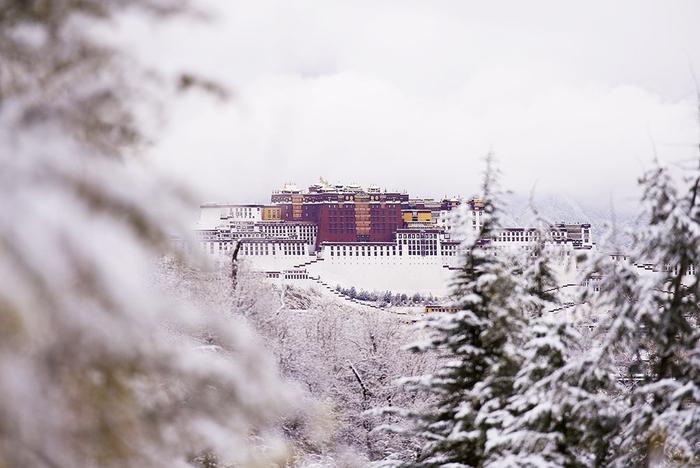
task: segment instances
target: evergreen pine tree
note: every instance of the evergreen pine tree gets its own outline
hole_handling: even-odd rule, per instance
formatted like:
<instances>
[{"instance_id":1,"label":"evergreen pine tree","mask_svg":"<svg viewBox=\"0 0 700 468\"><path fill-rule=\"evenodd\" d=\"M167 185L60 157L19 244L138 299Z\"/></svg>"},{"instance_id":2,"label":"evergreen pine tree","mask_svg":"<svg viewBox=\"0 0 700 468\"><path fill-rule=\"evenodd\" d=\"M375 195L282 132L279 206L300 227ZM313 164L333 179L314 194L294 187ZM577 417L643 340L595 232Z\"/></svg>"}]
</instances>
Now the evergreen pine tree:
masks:
<instances>
[{"instance_id":1,"label":"evergreen pine tree","mask_svg":"<svg viewBox=\"0 0 700 468\"><path fill-rule=\"evenodd\" d=\"M464 259L464 265L457 276L453 288L454 300L461 310L448 314L433 314L427 318L425 324L430 333L427 342L409 348L418 352L429 350L436 352L441 359L441 364L434 374L405 380L407 384L426 391L434 397L434 405L420 413L406 414L413 424L412 432L426 441L415 461L408 465L421 466L478 466L484 463L490 439L497 437L510 419L506 409L515 374L520 365L518 349L521 343L516 342L523 324L522 311L516 307L517 285L501 253L492 247L490 241L498 224L498 203L494 193L495 173L488 158L483 194L483 222L478 237L473 240Z\"/></svg>"},{"instance_id":2,"label":"evergreen pine tree","mask_svg":"<svg viewBox=\"0 0 700 468\"><path fill-rule=\"evenodd\" d=\"M696 267L700 261L700 172L690 179L687 190L679 192L667 169L657 167L646 174L641 180L648 227L635 236L635 247L631 260L633 264L608 266L609 273L601 286L601 300L612 312L603 348L609 361L616 363L629 386L619 443L610 462L611 466L652 465L664 460L682 464L700 463L700 333L698 329L698 275ZM642 263L656 266L659 272L645 274L633 265Z\"/></svg>"},{"instance_id":3,"label":"evergreen pine tree","mask_svg":"<svg viewBox=\"0 0 700 468\"><path fill-rule=\"evenodd\" d=\"M590 371L590 359L576 360L576 354L581 348L578 334L566 316L564 308L555 308L557 283L549 254L545 248L545 233L540 229L538 241L533 245L532 255L528 257L522 276L524 294L520 298L528 322L523 339L522 366L517 373L508 407L512 420L491 449L488 464L517 467L530 466L570 467L599 465L607 452L606 437L615 425L605 416L610 414L612 406L608 396L603 391L611 382L610 373Z\"/></svg>"}]
</instances>

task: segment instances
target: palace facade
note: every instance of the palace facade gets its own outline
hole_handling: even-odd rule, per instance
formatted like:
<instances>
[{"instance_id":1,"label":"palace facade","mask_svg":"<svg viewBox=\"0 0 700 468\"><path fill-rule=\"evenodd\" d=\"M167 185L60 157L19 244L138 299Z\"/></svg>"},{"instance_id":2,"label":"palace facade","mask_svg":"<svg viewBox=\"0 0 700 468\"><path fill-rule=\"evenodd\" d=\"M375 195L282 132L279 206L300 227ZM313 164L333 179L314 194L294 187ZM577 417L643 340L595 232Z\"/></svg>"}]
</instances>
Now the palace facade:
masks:
<instances>
[{"instance_id":1,"label":"palace facade","mask_svg":"<svg viewBox=\"0 0 700 468\"><path fill-rule=\"evenodd\" d=\"M224 261L239 243L239 258L271 278L316 279L324 278L323 284L344 285L373 290L443 293L453 271L458 268L463 238L479 232L483 215L483 203L477 200L411 198L407 193L383 190L375 186L365 188L355 185L332 185L321 179L321 183L312 185L305 191L289 184L273 192L268 204L203 204L195 234L204 253ZM544 235L547 248L556 251L563 259L572 258L574 251L592 249L593 244L590 224L560 224L551 225L545 232L529 227L509 227L498 230L491 238L482 240L496 253L504 249L531 249L533 241Z\"/></svg>"}]
</instances>

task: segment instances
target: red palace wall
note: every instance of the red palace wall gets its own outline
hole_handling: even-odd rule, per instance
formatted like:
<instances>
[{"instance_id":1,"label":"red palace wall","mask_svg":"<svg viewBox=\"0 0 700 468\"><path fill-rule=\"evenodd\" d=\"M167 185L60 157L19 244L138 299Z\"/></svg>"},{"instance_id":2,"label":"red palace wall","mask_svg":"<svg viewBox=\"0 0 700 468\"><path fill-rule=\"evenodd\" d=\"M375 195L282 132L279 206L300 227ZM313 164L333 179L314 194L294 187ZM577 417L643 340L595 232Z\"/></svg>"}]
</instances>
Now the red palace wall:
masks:
<instances>
[{"instance_id":1,"label":"red palace wall","mask_svg":"<svg viewBox=\"0 0 700 468\"><path fill-rule=\"evenodd\" d=\"M299 194L272 194L271 202L281 208L281 219L285 221L307 221L316 223L318 227L317 247L323 241L344 242L369 241L374 242L392 242L397 229L403 227L401 204L408 203L408 194L386 194L312 193L303 195L303 202L299 208ZM357 219L358 208L361 204L361 220Z\"/></svg>"},{"instance_id":2,"label":"red palace wall","mask_svg":"<svg viewBox=\"0 0 700 468\"><path fill-rule=\"evenodd\" d=\"M318 243L325 241L344 242L366 241L375 242L390 242L394 240L394 235L397 229L403 226L400 206L396 204L387 205L369 204L370 224L368 235L358 236L355 204L323 204L320 209Z\"/></svg>"},{"instance_id":3,"label":"red palace wall","mask_svg":"<svg viewBox=\"0 0 700 468\"><path fill-rule=\"evenodd\" d=\"M324 204L320 206L318 229L317 245L324 241L352 242L357 240L357 235L355 217L355 208L354 204Z\"/></svg>"},{"instance_id":4,"label":"red palace wall","mask_svg":"<svg viewBox=\"0 0 700 468\"><path fill-rule=\"evenodd\" d=\"M403 223L401 209L400 205L395 204L387 205L378 205L370 204L370 211L371 222L370 227L370 242L390 242L394 240L394 235L397 229L403 227Z\"/></svg>"}]
</instances>

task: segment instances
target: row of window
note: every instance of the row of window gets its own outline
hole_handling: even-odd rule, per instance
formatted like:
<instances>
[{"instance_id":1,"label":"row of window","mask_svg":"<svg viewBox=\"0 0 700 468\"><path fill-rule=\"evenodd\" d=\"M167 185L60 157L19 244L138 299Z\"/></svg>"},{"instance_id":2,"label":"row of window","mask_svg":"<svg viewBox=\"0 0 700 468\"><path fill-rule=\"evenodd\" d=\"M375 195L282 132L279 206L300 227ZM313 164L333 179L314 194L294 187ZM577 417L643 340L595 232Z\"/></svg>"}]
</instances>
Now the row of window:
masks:
<instances>
[{"instance_id":1,"label":"row of window","mask_svg":"<svg viewBox=\"0 0 700 468\"><path fill-rule=\"evenodd\" d=\"M330 256L383 256L396 255L396 245L386 246L335 246L331 245L329 248ZM399 255L401 255L401 251L399 249Z\"/></svg>"},{"instance_id":2,"label":"row of window","mask_svg":"<svg viewBox=\"0 0 700 468\"><path fill-rule=\"evenodd\" d=\"M693 264L691 264L687 269L685 273L685 275L695 275L696 271L696 270ZM674 274L678 274L679 268L677 265L675 268L674 266L673 272Z\"/></svg>"},{"instance_id":3,"label":"row of window","mask_svg":"<svg viewBox=\"0 0 700 468\"><path fill-rule=\"evenodd\" d=\"M316 230L314 226L313 230L310 226L291 226L279 225L269 226L265 225L261 227L261 231L267 234L286 235L294 234L303 236L310 237L316 234Z\"/></svg>"},{"instance_id":4,"label":"row of window","mask_svg":"<svg viewBox=\"0 0 700 468\"><path fill-rule=\"evenodd\" d=\"M398 235L397 233L397 238L401 240L401 239L405 240L406 239L436 239L438 234L434 233L399 233Z\"/></svg>"},{"instance_id":5,"label":"row of window","mask_svg":"<svg viewBox=\"0 0 700 468\"><path fill-rule=\"evenodd\" d=\"M539 232L535 231L506 231L496 236L494 240L501 242L531 242L539 240L541 239ZM568 237L566 232L556 231L552 231L545 234L545 238L548 239L562 240Z\"/></svg>"},{"instance_id":6,"label":"row of window","mask_svg":"<svg viewBox=\"0 0 700 468\"><path fill-rule=\"evenodd\" d=\"M403 251L395 246L334 246L332 245L327 248L331 257L340 256L391 256L402 255ZM433 244L422 248L418 245L410 245L408 248L408 255L413 256L423 255L424 256L438 256L437 244ZM444 256L455 256L457 251L456 245L445 245L441 247L440 253Z\"/></svg>"},{"instance_id":7,"label":"row of window","mask_svg":"<svg viewBox=\"0 0 700 468\"><path fill-rule=\"evenodd\" d=\"M428 248L424 249L414 248L409 247L408 252L409 255L414 256L412 255L432 256L436 256L437 254L437 249L433 248Z\"/></svg>"},{"instance_id":8,"label":"row of window","mask_svg":"<svg viewBox=\"0 0 700 468\"><path fill-rule=\"evenodd\" d=\"M408 251L409 255L437 256L437 239L432 236L429 238L409 238L403 242L408 244Z\"/></svg>"},{"instance_id":9,"label":"row of window","mask_svg":"<svg viewBox=\"0 0 700 468\"><path fill-rule=\"evenodd\" d=\"M308 279L308 273L294 272L285 272L284 275L284 279Z\"/></svg>"},{"instance_id":10,"label":"row of window","mask_svg":"<svg viewBox=\"0 0 700 468\"><path fill-rule=\"evenodd\" d=\"M255 218L254 209L256 213L260 213L260 208L242 207L237 207L235 208L230 208L228 212L228 217L242 218L246 218L251 219ZM222 218L225 217L225 213L222 212Z\"/></svg>"},{"instance_id":11,"label":"row of window","mask_svg":"<svg viewBox=\"0 0 700 468\"><path fill-rule=\"evenodd\" d=\"M285 255L302 255L306 254L305 244L299 243L283 243L279 244L275 243L244 243L242 246L241 251L243 255L259 256L262 255L274 255L278 254Z\"/></svg>"},{"instance_id":12,"label":"row of window","mask_svg":"<svg viewBox=\"0 0 700 468\"><path fill-rule=\"evenodd\" d=\"M308 273L304 272L295 272L289 271L291 272L285 272L282 274L279 272L267 272L265 277L272 278L280 278L281 275L285 279L309 279Z\"/></svg>"},{"instance_id":13,"label":"row of window","mask_svg":"<svg viewBox=\"0 0 700 468\"><path fill-rule=\"evenodd\" d=\"M444 256L455 256L457 252L457 245L449 244L442 244L441 247L441 255Z\"/></svg>"}]
</instances>

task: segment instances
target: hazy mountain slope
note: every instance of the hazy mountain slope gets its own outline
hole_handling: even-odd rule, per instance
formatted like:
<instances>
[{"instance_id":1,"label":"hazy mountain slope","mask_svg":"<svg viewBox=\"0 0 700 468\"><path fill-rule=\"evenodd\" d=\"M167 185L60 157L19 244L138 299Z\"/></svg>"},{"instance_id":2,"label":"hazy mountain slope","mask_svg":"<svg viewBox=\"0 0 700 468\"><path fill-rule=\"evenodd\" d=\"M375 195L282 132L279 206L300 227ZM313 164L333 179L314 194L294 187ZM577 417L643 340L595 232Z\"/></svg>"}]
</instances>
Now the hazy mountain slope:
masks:
<instances>
[{"instance_id":1,"label":"hazy mountain slope","mask_svg":"<svg viewBox=\"0 0 700 468\"><path fill-rule=\"evenodd\" d=\"M629 231L635 226L637 219L636 215L628 212L621 212L589 206L584 206L578 201L569 196L552 194L537 196L531 202L530 197L517 194L510 194L504 197L505 206L504 225L509 226L533 226L536 222L536 215L531 207L532 203L540 216L551 223L591 223L595 242L602 248L609 250L623 249L629 246L630 240ZM610 239L614 227L617 234L617 240Z\"/></svg>"}]
</instances>

